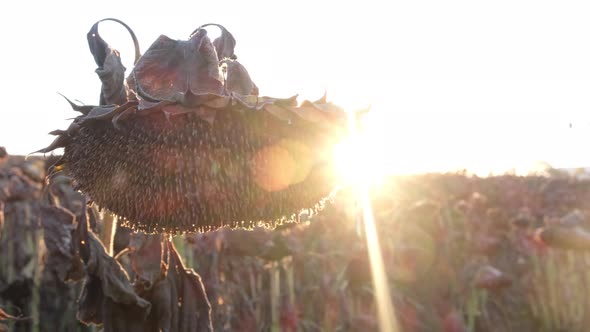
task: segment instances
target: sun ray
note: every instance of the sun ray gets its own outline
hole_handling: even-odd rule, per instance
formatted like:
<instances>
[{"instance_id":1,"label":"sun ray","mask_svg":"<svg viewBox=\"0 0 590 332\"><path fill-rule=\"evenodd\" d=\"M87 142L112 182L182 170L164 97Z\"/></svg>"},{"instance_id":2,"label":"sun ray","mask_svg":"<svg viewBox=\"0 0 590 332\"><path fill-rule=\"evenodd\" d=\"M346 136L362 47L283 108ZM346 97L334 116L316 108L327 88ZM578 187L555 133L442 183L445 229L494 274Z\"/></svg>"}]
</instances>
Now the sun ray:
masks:
<instances>
[{"instance_id":1,"label":"sun ray","mask_svg":"<svg viewBox=\"0 0 590 332\"><path fill-rule=\"evenodd\" d=\"M369 194L369 186L373 183L378 182L387 172L389 163L384 163L377 159L380 154L371 148L371 142L366 140L366 136L361 136L357 130L356 116L349 112L349 137L335 150L335 155L338 175L356 191L357 201L362 213L362 221L364 228L371 271L375 301L377 305L377 312L380 331L389 332L398 332L399 330L391 297L391 293L384 265L379 238L377 232Z\"/></svg>"},{"instance_id":2,"label":"sun ray","mask_svg":"<svg viewBox=\"0 0 590 332\"><path fill-rule=\"evenodd\" d=\"M382 256L380 243L376 227L371 205L368 187L364 186L359 186L358 192L361 203L364 227L366 238L370 264L372 272L372 279L374 287L374 295L377 306L380 331L387 332L395 332L399 331L397 320L391 298L391 294Z\"/></svg>"}]
</instances>

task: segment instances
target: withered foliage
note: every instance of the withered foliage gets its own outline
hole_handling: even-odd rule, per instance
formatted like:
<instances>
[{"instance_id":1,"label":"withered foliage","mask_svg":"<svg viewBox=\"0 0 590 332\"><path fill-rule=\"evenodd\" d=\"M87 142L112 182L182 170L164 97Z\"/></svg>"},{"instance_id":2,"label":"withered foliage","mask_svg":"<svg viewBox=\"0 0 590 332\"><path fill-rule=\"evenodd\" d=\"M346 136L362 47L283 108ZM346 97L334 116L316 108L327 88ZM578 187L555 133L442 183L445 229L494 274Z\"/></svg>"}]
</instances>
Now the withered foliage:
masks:
<instances>
[{"instance_id":1,"label":"withered foliage","mask_svg":"<svg viewBox=\"0 0 590 332\"><path fill-rule=\"evenodd\" d=\"M49 257L53 257L55 266L62 271L64 279L85 279L78 303L78 318L85 323L102 325L105 332L114 331L138 332L143 331L211 331L210 305L199 277L191 270L185 268L171 242L158 238L156 242L134 251L132 256L133 266L137 278L133 284L123 267L112 257L106 253L105 249L94 233L88 230L88 223L86 219L78 222L74 216L65 209L51 206L42 209L42 219L46 230L45 238L48 248ZM146 271L152 271L152 276L146 278Z\"/></svg>"},{"instance_id":2,"label":"withered foliage","mask_svg":"<svg viewBox=\"0 0 590 332\"><path fill-rule=\"evenodd\" d=\"M104 41L98 31L98 21L88 33L88 42L98 68L97 73L102 82L99 106L81 106L70 102L73 109L81 113L67 129L51 132L58 136L52 144L39 152L48 152L61 147L66 148L63 158L55 164L54 171L65 169L77 181L77 186L95 202L123 217L132 228L148 232L167 233L214 229L222 226L249 227L262 223L271 227L281 220L290 219L302 209L320 209L323 201L334 189L332 154L334 146L347 133L347 114L341 108L326 101L325 96L317 101L304 101L299 104L296 98L275 98L258 96L258 88L234 53L235 39L223 26L212 24L201 26L192 33L188 40L176 40L161 35L142 56L134 34L128 27L135 44L135 65L127 79L119 53ZM221 35L212 42L206 34L209 27L221 28Z\"/></svg>"},{"instance_id":3,"label":"withered foliage","mask_svg":"<svg viewBox=\"0 0 590 332\"><path fill-rule=\"evenodd\" d=\"M163 332L176 331L207 331L212 329L210 306L201 278L190 269L185 268L183 263L172 243L168 240L162 241L161 236L147 236L139 234L133 234L134 243L143 242L139 247L131 246L130 253L133 269L136 274L135 287L139 294L153 303L153 310L145 331ZM158 266L153 262L159 262Z\"/></svg>"},{"instance_id":4,"label":"withered foliage","mask_svg":"<svg viewBox=\"0 0 590 332\"><path fill-rule=\"evenodd\" d=\"M31 331L34 322L43 331L89 331L88 327L76 324L76 316L103 324L102 328L124 331L195 330L211 324L214 331L305 330L378 331L378 324L373 296L371 269L361 225L357 225L358 210L354 208L354 195L343 190L323 212L298 225L285 225L273 231L259 226L251 231L223 228L213 232L174 238L177 250L161 235L130 234L122 227L115 238L118 255L114 259L107 255L93 234L101 231L102 219L88 208L83 197L72 190L69 179L62 175L55 177L45 190L53 199L41 195L41 185L24 173L21 160L4 162L7 168L15 167L39 189L28 201L14 200L4 202L5 223L0 243L0 307L13 316L31 318L27 320L2 322L13 331ZM590 229L590 187L588 181L559 178L504 176L484 179L453 174L398 178L388 182L371 194L386 270L401 331L584 331L590 322L590 303L585 295L590 287L587 262L590 258L582 235ZM545 230L560 230L554 242ZM44 226L45 240L39 235L39 223ZM197 269L203 282L191 272L190 267ZM122 311L129 321L121 321Z\"/></svg>"},{"instance_id":5,"label":"withered foliage","mask_svg":"<svg viewBox=\"0 0 590 332\"><path fill-rule=\"evenodd\" d=\"M95 208L87 205L84 197L72 189L72 180L62 174L58 175L45 187L37 180L43 176L31 178L36 164L42 172L46 165L36 157L26 161L17 157L10 157L0 170L0 188L5 194L0 201L1 213L7 215L4 230L0 235L0 308L9 308L12 315L5 319L25 313L30 319L7 323L11 331L29 331L35 326L42 331L89 331L86 327L77 324L76 318L87 324L99 325L103 331L211 331L210 305L200 279L192 269L185 268L173 245L159 237L149 260L135 260L129 271L133 276L140 276L133 271L143 271L154 265L157 269L150 285L142 281L129 278L128 273L114 258L109 255L95 234L104 225ZM133 251L132 257L148 251L144 249Z\"/></svg>"},{"instance_id":6,"label":"withered foliage","mask_svg":"<svg viewBox=\"0 0 590 332\"><path fill-rule=\"evenodd\" d=\"M84 267L76 249L77 244L71 236L77 226L74 215L69 211L63 208L57 207L43 207L41 220L44 230L44 242L49 254L47 257L47 268L53 270L60 280L66 281L75 280L80 280L84 275Z\"/></svg>"},{"instance_id":7,"label":"withered foliage","mask_svg":"<svg viewBox=\"0 0 590 332\"><path fill-rule=\"evenodd\" d=\"M590 304L582 294L589 289L589 273L579 274L586 268L590 253L581 252L575 236L563 240L570 246L553 247L537 238L536 233L544 225L571 229L572 222L582 229L590 229L590 187L588 182L561 178L503 176L485 179L451 174L400 178L388 182L373 193L373 204L388 278L401 331L583 331L590 318L587 312ZM378 324L373 296L371 269L364 237L358 234L354 201L341 192L335 201L310 222L273 231L258 227L252 231L221 229L210 233L187 235L186 239L190 245L184 253L188 265L198 266L212 304L215 331L251 331L279 328L286 331L306 330L378 331ZM272 297L277 296L278 318L273 322ZM272 291L278 279L278 291ZM559 190L562 195L554 195L553 190ZM578 216L574 223L571 214Z\"/></svg>"},{"instance_id":8,"label":"withered foliage","mask_svg":"<svg viewBox=\"0 0 590 332\"><path fill-rule=\"evenodd\" d=\"M2 232L4 224L4 202L0 201L0 239L2 235Z\"/></svg>"},{"instance_id":9,"label":"withered foliage","mask_svg":"<svg viewBox=\"0 0 590 332\"><path fill-rule=\"evenodd\" d=\"M0 168L0 201L5 202L32 200L39 197L41 185L39 182L38 177L33 174L27 173L27 168L12 167ZM43 179L44 174L39 176Z\"/></svg>"},{"instance_id":10,"label":"withered foliage","mask_svg":"<svg viewBox=\"0 0 590 332\"><path fill-rule=\"evenodd\" d=\"M21 157L8 157L5 152L2 148L0 155L0 307L11 312L15 317L24 312L28 317L33 307L31 302L35 296L34 287L35 280L39 280L41 276L37 271L40 256L36 249L36 244L40 238L38 220L39 208L40 204L38 200L41 195L42 181L45 174L44 163L40 158L32 158L26 161ZM32 327L31 319L14 322L11 331L26 331Z\"/></svg>"}]
</instances>

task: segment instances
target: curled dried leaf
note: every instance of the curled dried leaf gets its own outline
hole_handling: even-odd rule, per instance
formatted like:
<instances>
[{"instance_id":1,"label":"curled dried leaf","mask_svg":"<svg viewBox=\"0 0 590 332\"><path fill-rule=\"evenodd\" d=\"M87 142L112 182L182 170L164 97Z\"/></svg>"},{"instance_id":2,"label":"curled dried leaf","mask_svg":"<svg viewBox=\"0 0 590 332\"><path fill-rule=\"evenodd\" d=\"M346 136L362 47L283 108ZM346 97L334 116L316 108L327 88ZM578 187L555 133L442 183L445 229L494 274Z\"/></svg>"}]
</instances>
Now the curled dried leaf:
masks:
<instances>
[{"instance_id":1,"label":"curled dried leaf","mask_svg":"<svg viewBox=\"0 0 590 332\"><path fill-rule=\"evenodd\" d=\"M162 271L163 267L161 258L162 254L162 235L147 235L140 233L135 233L131 235L129 247L129 255L132 268L136 276L135 285L135 289L141 288L144 289L151 289L156 282L165 274Z\"/></svg>"},{"instance_id":2,"label":"curled dried leaf","mask_svg":"<svg viewBox=\"0 0 590 332\"><path fill-rule=\"evenodd\" d=\"M78 280L84 277L84 271L80 259L76 254L72 237L72 233L76 227L75 216L69 211L61 207L49 206L41 208L41 219L44 230L43 236L49 254L47 267L55 272L60 280Z\"/></svg>"},{"instance_id":3,"label":"curled dried leaf","mask_svg":"<svg viewBox=\"0 0 590 332\"><path fill-rule=\"evenodd\" d=\"M34 199L40 196L41 183L34 180L28 177L22 168L17 167L13 167L3 172L0 171L0 201L4 201L4 202Z\"/></svg>"},{"instance_id":4,"label":"curled dried leaf","mask_svg":"<svg viewBox=\"0 0 590 332\"><path fill-rule=\"evenodd\" d=\"M110 331L141 331L152 304L137 295L128 279L127 274L115 259L108 254L99 239L88 228L88 220L80 220L76 232L76 238L78 249L85 265L86 276L79 301L78 319L86 323L103 324L105 332Z\"/></svg>"},{"instance_id":5,"label":"curled dried leaf","mask_svg":"<svg viewBox=\"0 0 590 332\"><path fill-rule=\"evenodd\" d=\"M231 92L237 93L241 95L258 95L259 91L257 86L252 80L248 72L244 66L236 60L225 59L221 61L222 67L225 72L225 86L228 91Z\"/></svg>"},{"instance_id":6,"label":"curled dried leaf","mask_svg":"<svg viewBox=\"0 0 590 332\"><path fill-rule=\"evenodd\" d=\"M134 44L135 54L135 58L134 63L136 63L141 56L139 47L139 43L135 34L131 28L126 24L118 19L112 18L105 18L95 23L87 34L88 41L90 50L94 58L96 63L99 67L103 66L106 60L110 46L103 40L98 31L98 27L101 22L107 21L111 21L116 22L120 24L125 27L130 34L132 38Z\"/></svg>"},{"instance_id":7,"label":"curled dried leaf","mask_svg":"<svg viewBox=\"0 0 590 332\"><path fill-rule=\"evenodd\" d=\"M168 290L172 296L164 295L164 298L172 298L172 303L156 301L160 309L168 310L172 310L171 318L178 317L177 320L172 319L168 325L164 321L163 331L167 332L178 331L182 332L197 331L212 331L211 312L211 306L208 300L201 278L191 269L186 269L171 241L167 241L165 245L165 250L164 257L167 258L168 266L167 276L163 283L159 283L155 298L161 298L163 288Z\"/></svg>"},{"instance_id":8,"label":"curled dried leaf","mask_svg":"<svg viewBox=\"0 0 590 332\"><path fill-rule=\"evenodd\" d=\"M219 60L212 44L207 35L205 30L199 30L186 41L174 40L162 35L153 43L139 60L132 72L134 86L131 87L140 97L152 101L172 101L187 105L195 104L200 95L208 94L223 95L223 83L218 67Z\"/></svg>"},{"instance_id":9,"label":"curled dried leaf","mask_svg":"<svg viewBox=\"0 0 590 332\"><path fill-rule=\"evenodd\" d=\"M133 40L135 49L135 62L137 62L140 56L139 44L135 35L131 28L123 22L119 20L111 18L106 18L95 23L87 34L88 43L91 52L98 67L96 72L102 83L100 98L100 105L117 104L122 104L129 100L129 93L125 77L125 72L126 68L123 66L119 52L106 43L106 42L100 35L98 31L98 27L101 22L108 21L114 21L124 26L129 32Z\"/></svg>"},{"instance_id":10,"label":"curled dried leaf","mask_svg":"<svg viewBox=\"0 0 590 332\"><path fill-rule=\"evenodd\" d=\"M203 25L195 30L191 35L193 35L201 30L206 27L210 26L214 26L218 27L221 31L221 35L212 42L214 46L219 60L230 59L235 60L236 56L234 52L236 41L232 34L222 25L210 23Z\"/></svg>"}]
</instances>

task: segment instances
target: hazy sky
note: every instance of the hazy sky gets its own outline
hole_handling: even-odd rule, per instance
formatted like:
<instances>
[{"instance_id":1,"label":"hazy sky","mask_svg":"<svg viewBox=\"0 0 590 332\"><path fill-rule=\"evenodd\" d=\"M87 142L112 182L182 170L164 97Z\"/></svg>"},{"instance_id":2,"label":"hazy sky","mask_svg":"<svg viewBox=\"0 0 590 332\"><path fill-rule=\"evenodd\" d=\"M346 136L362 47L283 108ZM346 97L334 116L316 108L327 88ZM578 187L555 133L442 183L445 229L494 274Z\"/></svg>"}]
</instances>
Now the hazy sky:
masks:
<instances>
[{"instance_id":1,"label":"hazy sky","mask_svg":"<svg viewBox=\"0 0 590 332\"><path fill-rule=\"evenodd\" d=\"M264 95L286 97L298 93L303 97L317 98L327 89L330 100L352 109L372 104L379 126L375 130L383 153L391 156L399 168L495 167L517 167L542 159L558 167L590 166L590 55L590 4L586 1L387 1L375 0L327 2L315 1L168 1L157 2L105 1L68 3L61 1L18 2L2 5L0 19L2 79L1 83L0 142L10 153L25 154L48 145L53 140L48 131L67 128L68 119L77 115L56 92L89 104L97 103L100 86L86 40L86 33L95 21L107 17L119 18L135 29L143 52L161 33L176 39L185 39L198 26L207 23L220 23L233 33L238 42L236 53ZM103 37L120 50L129 70L133 56L131 40L124 29L107 21L99 28Z\"/></svg>"}]
</instances>

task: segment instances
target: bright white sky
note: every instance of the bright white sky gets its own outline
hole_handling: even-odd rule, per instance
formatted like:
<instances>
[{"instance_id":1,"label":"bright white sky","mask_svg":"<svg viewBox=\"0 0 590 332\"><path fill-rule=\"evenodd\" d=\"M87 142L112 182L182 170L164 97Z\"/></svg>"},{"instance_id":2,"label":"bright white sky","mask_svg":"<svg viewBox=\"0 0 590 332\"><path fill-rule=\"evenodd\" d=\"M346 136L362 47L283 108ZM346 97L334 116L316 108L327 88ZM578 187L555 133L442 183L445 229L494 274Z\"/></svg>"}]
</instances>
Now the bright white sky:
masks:
<instances>
[{"instance_id":1,"label":"bright white sky","mask_svg":"<svg viewBox=\"0 0 590 332\"><path fill-rule=\"evenodd\" d=\"M0 59L2 65L0 127L0 143L12 154L25 154L48 145L54 139L46 133L55 129L65 129L74 113L57 92L89 104L97 103L100 86L86 40L86 33L95 21L107 17L116 17L128 23L136 32L143 52L161 34L183 40L198 26L205 23L218 23L226 26L237 39L236 53L264 95L285 97L298 93L305 98L318 98L327 88L329 99L350 109L372 105L378 125L373 131L380 142L379 148L401 170L440 170L457 167L504 169L527 166L537 160L544 160L557 167L590 166L590 3L586 1L391 1L373 0L328 2L301 0L291 2L277 1L119 1L89 2L40 1L36 2L13 1L0 10L0 29L3 43ZM113 22L101 24L101 33L106 40L120 50L129 69L133 56L131 40L124 29Z\"/></svg>"}]
</instances>

